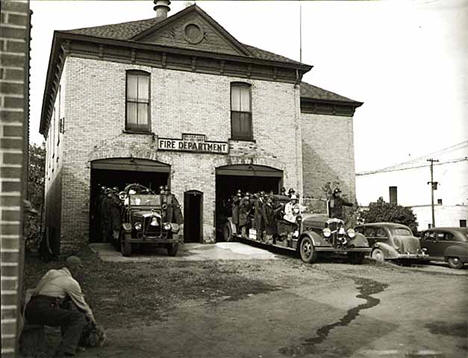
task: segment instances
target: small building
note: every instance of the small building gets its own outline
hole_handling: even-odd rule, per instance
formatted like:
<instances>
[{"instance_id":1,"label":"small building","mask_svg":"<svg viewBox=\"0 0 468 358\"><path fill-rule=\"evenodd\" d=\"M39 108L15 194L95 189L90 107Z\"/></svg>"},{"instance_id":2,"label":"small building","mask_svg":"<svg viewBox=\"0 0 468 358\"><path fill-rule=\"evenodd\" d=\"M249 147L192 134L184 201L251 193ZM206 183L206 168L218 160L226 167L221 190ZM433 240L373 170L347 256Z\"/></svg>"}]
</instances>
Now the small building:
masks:
<instances>
[{"instance_id":1,"label":"small building","mask_svg":"<svg viewBox=\"0 0 468 358\"><path fill-rule=\"evenodd\" d=\"M348 197L355 198L355 182L353 136L353 113L361 103L302 82L302 76L313 67L239 42L197 5L190 6L167 18L168 1L156 1L156 17L145 20L66 31L55 31L51 52L43 103L40 131L46 138L46 218L49 236L61 245L61 249L67 251L87 242L101 240L94 229L95 203L99 184L122 189L126 183L138 182L154 189L167 184L183 206L185 242L216 242L216 220L223 203L237 190L256 192L260 190L278 192L281 187L294 188L303 196L318 197L323 195L320 189L326 181L339 181Z\"/></svg>"},{"instance_id":2,"label":"small building","mask_svg":"<svg viewBox=\"0 0 468 358\"><path fill-rule=\"evenodd\" d=\"M444 226L466 227L468 216L468 140L426 156L417 158L385 168L379 170L364 172L356 174L356 183L357 199L359 204L365 206L381 197L387 202L398 204L412 209L417 218L419 231L432 227L431 172L429 159L435 159L433 167L434 197L434 210L435 226Z\"/></svg>"}]
</instances>

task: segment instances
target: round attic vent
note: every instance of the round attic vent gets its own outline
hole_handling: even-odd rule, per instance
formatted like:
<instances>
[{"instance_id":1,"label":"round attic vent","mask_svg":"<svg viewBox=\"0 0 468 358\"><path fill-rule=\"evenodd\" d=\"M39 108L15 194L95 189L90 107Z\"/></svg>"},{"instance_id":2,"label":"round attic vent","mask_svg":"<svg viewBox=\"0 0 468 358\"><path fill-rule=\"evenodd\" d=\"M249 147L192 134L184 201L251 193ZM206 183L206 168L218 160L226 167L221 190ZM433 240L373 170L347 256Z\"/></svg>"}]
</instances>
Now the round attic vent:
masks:
<instances>
[{"instance_id":1,"label":"round attic vent","mask_svg":"<svg viewBox=\"0 0 468 358\"><path fill-rule=\"evenodd\" d=\"M186 41L192 44L196 44L200 43L203 39L204 37L204 33L198 24L190 23L184 26L184 36Z\"/></svg>"}]
</instances>

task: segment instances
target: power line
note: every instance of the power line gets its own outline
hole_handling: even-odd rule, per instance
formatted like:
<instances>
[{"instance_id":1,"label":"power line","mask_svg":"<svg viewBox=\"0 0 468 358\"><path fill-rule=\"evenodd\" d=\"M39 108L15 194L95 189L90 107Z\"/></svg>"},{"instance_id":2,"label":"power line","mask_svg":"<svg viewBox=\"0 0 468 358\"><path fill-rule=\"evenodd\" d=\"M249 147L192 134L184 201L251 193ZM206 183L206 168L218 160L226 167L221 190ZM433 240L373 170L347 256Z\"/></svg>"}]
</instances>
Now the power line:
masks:
<instances>
[{"instance_id":1,"label":"power line","mask_svg":"<svg viewBox=\"0 0 468 358\"><path fill-rule=\"evenodd\" d=\"M428 164L419 164L421 165L410 166L412 167L396 168L389 168L378 170L359 173L356 173L356 176L360 176L376 174L380 173L393 172L402 171L420 168L428 167L430 165ZM436 165L438 166L447 164L456 163L464 161L468 161L468 157L463 157L465 158L452 159L444 161L438 162Z\"/></svg>"}]
</instances>

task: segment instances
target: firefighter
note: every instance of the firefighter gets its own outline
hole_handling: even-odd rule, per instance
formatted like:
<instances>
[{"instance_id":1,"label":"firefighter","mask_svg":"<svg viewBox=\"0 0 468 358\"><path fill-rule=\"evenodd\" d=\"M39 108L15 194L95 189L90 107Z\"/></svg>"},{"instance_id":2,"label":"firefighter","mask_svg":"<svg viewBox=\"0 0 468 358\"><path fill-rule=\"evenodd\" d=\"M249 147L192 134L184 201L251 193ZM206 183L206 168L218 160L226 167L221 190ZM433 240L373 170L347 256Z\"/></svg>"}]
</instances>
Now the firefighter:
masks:
<instances>
[{"instance_id":1,"label":"firefighter","mask_svg":"<svg viewBox=\"0 0 468 358\"><path fill-rule=\"evenodd\" d=\"M172 194L168 186L164 186L164 202L167 206L166 213L166 217L165 219L167 222L181 224L183 223L183 218L180 205L177 199L174 194Z\"/></svg>"},{"instance_id":2,"label":"firefighter","mask_svg":"<svg viewBox=\"0 0 468 358\"><path fill-rule=\"evenodd\" d=\"M257 235L257 240L259 241L263 241L264 237L263 233L265 229L266 218L265 205L265 194L262 190L258 195L258 198L255 200L254 205L254 211L255 227Z\"/></svg>"},{"instance_id":3,"label":"firefighter","mask_svg":"<svg viewBox=\"0 0 468 358\"><path fill-rule=\"evenodd\" d=\"M344 213L343 206L353 207L353 204L349 202L344 199L340 196L341 191L339 188L335 188L333 192L332 196L329 202L329 217L332 218L337 218L343 220L344 220Z\"/></svg>"},{"instance_id":4,"label":"firefighter","mask_svg":"<svg viewBox=\"0 0 468 358\"><path fill-rule=\"evenodd\" d=\"M246 236L248 231L249 215L250 215L251 207L251 202L250 193L246 192L244 196L240 201L239 206L239 227L241 231L241 236Z\"/></svg>"},{"instance_id":5,"label":"firefighter","mask_svg":"<svg viewBox=\"0 0 468 358\"><path fill-rule=\"evenodd\" d=\"M236 228L236 232L239 232L239 205L242 198L242 193L240 189L238 189L236 195L233 196L232 201L231 207L232 209L232 223L234 224Z\"/></svg>"},{"instance_id":6,"label":"firefighter","mask_svg":"<svg viewBox=\"0 0 468 358\"><path fill-rule=\"evenodd\" d=\"M121 202L119 198L119 187L115 187L110 191L111 195L109 199L110 224L110 235L113 241L118 240L120 232L121 222Z\"/></svg>"}]
</instances>

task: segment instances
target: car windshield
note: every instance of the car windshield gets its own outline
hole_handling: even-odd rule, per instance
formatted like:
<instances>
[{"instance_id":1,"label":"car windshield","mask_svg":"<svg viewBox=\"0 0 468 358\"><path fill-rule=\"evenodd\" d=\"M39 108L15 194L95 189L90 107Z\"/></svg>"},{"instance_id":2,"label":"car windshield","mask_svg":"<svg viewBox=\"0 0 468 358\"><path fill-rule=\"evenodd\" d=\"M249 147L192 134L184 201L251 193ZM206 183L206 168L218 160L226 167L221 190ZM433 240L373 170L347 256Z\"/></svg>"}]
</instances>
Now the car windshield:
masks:
<instances>
[{"instance_id":1,"label":"car windshield","mask_svg":"<svg viewBox=\"0 0 468 358\"><path fill-rule=\"evenodd\" d=\"M130 205L141 206L159 206L161 205L160 201L160 197L156 195L143 195L137 194L133 195L129 195Z\"/></svg>"},{"instance_id":2,"label":"car windshield","mask_svg":"<svg viewBox=\"0 0 468 358\"><path fill-rule=\"evenodd\" d=\"M393 230L395 235L398 236L412 236L412 234L410 230L405 228L397 228Z\"/></svg>"}]
</instances>

